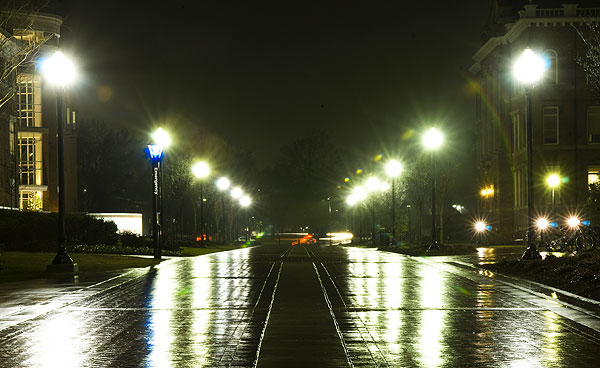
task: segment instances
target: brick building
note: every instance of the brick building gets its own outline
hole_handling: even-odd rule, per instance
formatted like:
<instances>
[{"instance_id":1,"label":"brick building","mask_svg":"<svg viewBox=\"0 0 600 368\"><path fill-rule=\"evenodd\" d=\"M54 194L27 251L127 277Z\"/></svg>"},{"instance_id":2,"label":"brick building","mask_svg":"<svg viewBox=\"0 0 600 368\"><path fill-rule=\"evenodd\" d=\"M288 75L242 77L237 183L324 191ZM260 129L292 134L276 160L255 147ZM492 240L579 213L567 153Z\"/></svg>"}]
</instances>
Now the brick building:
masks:
<instances>
[{"instance_id":1,"label":"brick building","mask_svg":"<svg viewBox=\"0 0 600 368\"><path fill-rule=\"evenodd\" d=\"M40 211L58 211L57 126L56 95L54 89L43 80L38 69L37 62L57 50L62 19L54 15L38 13L22 13L3 9L0 14L3 45L10 44L12 53L4 52L0 54L3 71L11 70L2 81L2 88L10 97L0 108L0 207ZM67 94L65 98L65 109L66 125L64 138L65 160L65 208L67 212L77 212L77 173L76 124L75 113L71 108ZM10 57L20 53L26 57L25 62L17 63ZM14 70L8 68L18 65Z\"/></svg>"},{"instance_id":2,"label":"brick building","mask_svg":"<svg viewBox=\"0 0 600 368\"><path fill-rule=\"evenodd\" d=\"M580 1L573 3L562 1L511 1L493 0L481 48L474 55L474 63L470 69L478 88L476 107L477 160L481 193L479 211L496 229L507 234L527 227L527 167L524 88L512 77L512 64L525 48L529 48L544 55L548 67L542 81L536 84L532 91L533 167L533 197L535 212L540 215L546 215L558 221L565 216L582 210L588 195L588 183L597 179L600 168L600 96L587 81L587 76L576 60L587 52L587 48L577 30L589 30L586 22L599 22L600 8L597 1ZM562 180L555 192L556 216L552 215L552 191L546 183L546 178L553 173L559 174Z\"/></svg>"}]
</instances>

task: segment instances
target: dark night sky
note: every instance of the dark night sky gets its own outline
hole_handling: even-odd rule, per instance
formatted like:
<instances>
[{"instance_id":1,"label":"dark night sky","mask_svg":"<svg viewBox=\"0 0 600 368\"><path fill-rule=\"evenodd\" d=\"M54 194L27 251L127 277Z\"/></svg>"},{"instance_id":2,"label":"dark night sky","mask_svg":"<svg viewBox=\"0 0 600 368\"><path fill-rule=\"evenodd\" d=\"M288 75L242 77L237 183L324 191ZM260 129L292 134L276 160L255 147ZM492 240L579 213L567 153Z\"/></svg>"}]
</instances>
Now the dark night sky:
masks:
<instances>
[{"instance_id":1,"label":"dark night sky","mask_svg":"<svg viewBox=\"0 0 600 368\"><path fill-rule=\"evenodd\" d=\"M362 2L334 1L198 1L193 2L137 1L63 1L63 49L76 55L85 79L77 89L80 117L101 119L110 124L131 126L133 130L148 130L151 125L168 121L181 134L188 124L202 124L238 146L250 146L262 163L278 151L282 142L300 133L304 127L320 127L358 151L370 154L391 150L405 143L400 137L409 129L420 129L429 121L439 122L449 131L454 147L464 147L469 141L469 127L474 119L474 97L468 93L466 71L471 64L471 57L480 45L480 36L488 13L490 0L465 0L460 2L438 1L403 2L377 1Z\"/></svg>"}]
</instances>

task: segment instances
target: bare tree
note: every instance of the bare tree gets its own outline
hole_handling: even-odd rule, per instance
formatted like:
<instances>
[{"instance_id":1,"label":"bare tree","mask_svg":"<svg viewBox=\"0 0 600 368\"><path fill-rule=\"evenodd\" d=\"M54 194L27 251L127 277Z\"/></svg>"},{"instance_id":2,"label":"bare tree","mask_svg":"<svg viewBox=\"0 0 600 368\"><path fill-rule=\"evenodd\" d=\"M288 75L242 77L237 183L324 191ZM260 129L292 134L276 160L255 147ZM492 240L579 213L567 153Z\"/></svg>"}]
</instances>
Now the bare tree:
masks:
<instances>
[{"instance_id":1,"label":"bare tree","mask_svg":"<svg viewBox=\"0 0 600 368\"><path fill-rule=\"evenodd\" d=\"M40 48L55 35L46 32L42 32L34 30L35 18L43 7L43 5L37 5L27 1L4 1L0 3L0 108L12 100L15 95L17 86L16 79L17 73L20 69L33 67L35 58Z\"/></svg>"},{"instance_id":2,"label":"bare tree","mask_svg":"<svg viewBox=\"0 0 600 368\"><path fill-rule=\"evenodd\" d=\"M577 31L580 37L583 41L586 47L584 56L576 58L577 62L581 65L587 76L587 80L600 94L600 24L596 22L586 21L584 28L576 28Z\"/></svg>"}]
</instances>

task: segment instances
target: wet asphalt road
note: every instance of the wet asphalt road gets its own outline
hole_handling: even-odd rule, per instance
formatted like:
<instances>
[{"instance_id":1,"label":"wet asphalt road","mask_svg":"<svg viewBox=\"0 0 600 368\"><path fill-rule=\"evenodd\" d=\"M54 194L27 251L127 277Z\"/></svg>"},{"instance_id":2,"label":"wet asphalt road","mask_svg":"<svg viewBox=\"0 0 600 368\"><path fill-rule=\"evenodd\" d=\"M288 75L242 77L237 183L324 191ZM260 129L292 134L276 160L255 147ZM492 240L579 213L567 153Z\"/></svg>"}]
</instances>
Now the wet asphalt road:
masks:
<instances>
[{"instance_id":1,"label":"wet asphalt road","mask_svg":"<svg viewBox=\"0 0 600 368\"><path fill-rule=\"evenodd\" d=\"M422 259L365 249L311 245L289 246L266 245L192 258L170 260L153 269L138 270L123 277L81 289L61 286L59 298L34 303L26 310L7 302L12 298L17 301L23 291L17 289L1 292L0 309L0 367L397 367L598 367L600 363L600 303L554 292L537 285L477 270L452 258Z\"/></svg>"}]
</instances>

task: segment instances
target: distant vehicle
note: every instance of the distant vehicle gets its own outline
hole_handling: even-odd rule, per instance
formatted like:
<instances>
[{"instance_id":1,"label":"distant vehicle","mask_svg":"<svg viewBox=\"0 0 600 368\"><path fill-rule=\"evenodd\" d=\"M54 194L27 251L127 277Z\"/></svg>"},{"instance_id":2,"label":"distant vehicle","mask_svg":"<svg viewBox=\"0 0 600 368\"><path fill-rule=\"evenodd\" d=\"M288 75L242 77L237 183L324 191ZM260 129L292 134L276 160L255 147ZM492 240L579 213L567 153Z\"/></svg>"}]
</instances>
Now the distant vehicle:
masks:
<instances>
[{"instance_id":1,"label":"distant vehicle","mask_svg":"<svg viewBox=\"0 0 600 368\"><path fill-rule=\"evenodd\" d=\"M248 238L244 236L240 236L239 238L238 236L238 242L242 243L259 244L260 244L260 238L258 238L255 236L251 236L249 240L246 239Z\"/></svg>"},{"instance_id":2,"label":"distant vehicle","mask_svg":"<svg viewBox=\"0 0 600 368\"><path fill-rule=\"evenodd\" d=\"M313 244L317 243L317 241L313 236L312 234L308 234L303 237L292 242L292 245L305 244Z\"/></svg>"}]
</instances>

